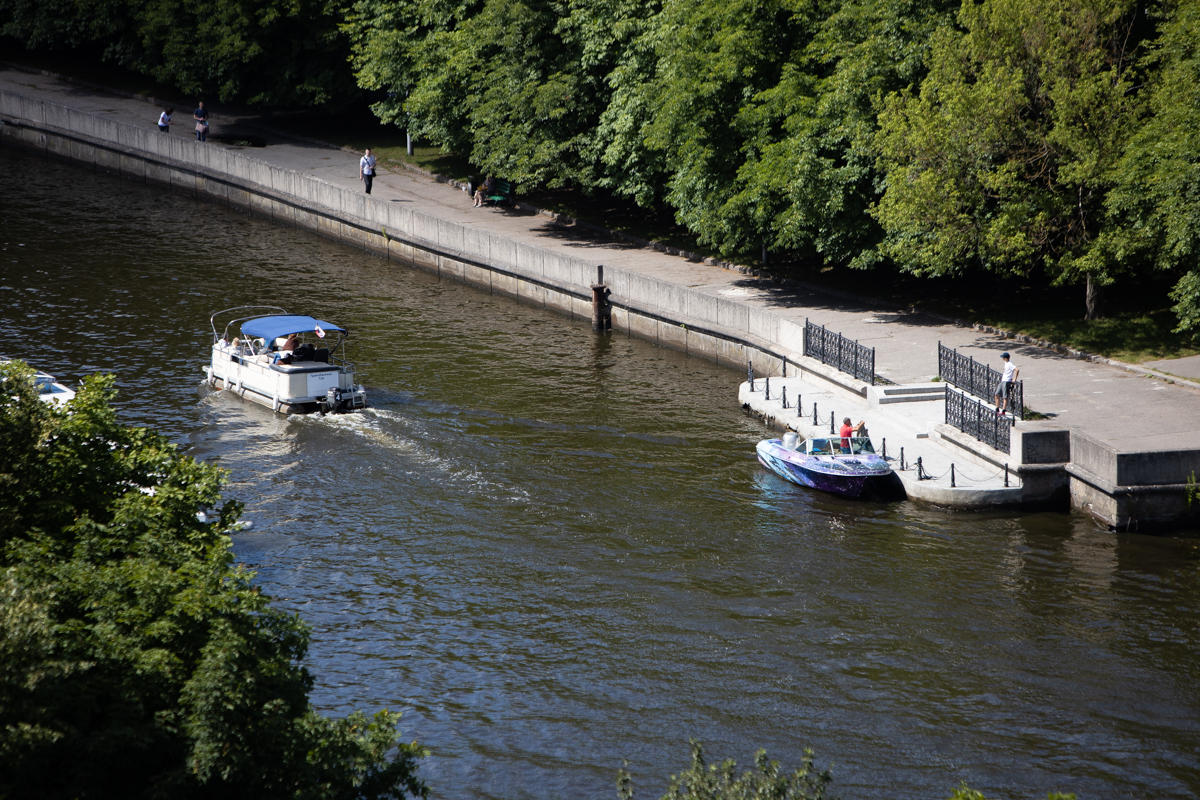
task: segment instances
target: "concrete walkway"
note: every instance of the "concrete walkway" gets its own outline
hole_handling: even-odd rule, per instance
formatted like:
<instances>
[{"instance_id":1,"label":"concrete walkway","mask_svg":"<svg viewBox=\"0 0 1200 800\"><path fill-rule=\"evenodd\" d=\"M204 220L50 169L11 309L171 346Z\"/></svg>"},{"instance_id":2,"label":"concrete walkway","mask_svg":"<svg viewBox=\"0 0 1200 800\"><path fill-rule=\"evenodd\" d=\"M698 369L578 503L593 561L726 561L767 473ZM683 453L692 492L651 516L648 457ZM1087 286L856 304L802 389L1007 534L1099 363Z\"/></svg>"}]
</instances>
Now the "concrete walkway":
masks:
<instances>
[{"instance_id":1,"label":"concrete walkway","mask_svg":"<svg viewBox=\"0 0 1200 800\"><path fill-rule=\"evenodd\" d=\"M681 285L700 292L764 308L802 323L806 317L876 350L876 372L895 383L923 383L936 376L938 341L999 369L1001 351L1010 352L1024 382L1026 406L1050 417L1046 421L1022 423L1023 427L1079 430L1121 452L1200 449L1200 392L1195 388L1068 356L1043 348L1004 339L923 314L899 312L884 302L849 300L815 291L786 288L730 270L669 255L534 214L492 208L476 209L464 192L415 172L382 174L375 182L374 196L398 203L411 203L425 213L524 242ZM268 147L252 149L255 158L345 187L362 187L357 176L358 156L342 150L292 138L263 124L270 122L252 114L230 112L213 107L212 134L245 131L267 136ZM129 98L30 72L0 67L0 88L155 130L159 108L143 100ZM170 136L193 137L190 107L178 108ZM211 147L228 147L212 141Z\"/></svg>"}]
</instances>

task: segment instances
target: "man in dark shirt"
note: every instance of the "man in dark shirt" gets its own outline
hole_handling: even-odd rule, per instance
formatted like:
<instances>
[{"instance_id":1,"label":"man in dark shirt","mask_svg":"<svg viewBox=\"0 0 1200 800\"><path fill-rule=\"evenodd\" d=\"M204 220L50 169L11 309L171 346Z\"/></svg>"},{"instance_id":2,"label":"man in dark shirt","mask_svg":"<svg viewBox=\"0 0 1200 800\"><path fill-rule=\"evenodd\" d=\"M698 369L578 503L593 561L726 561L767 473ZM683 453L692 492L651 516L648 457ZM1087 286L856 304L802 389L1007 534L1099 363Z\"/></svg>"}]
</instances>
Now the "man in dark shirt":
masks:
<instances>
[{"instance_id":1,"label":"man in dark shirt","mask_svg":"<svg viewBox=\"0 0 1200 800\"><path fill-rule=\"evenodd\" d=\"M196 134L197 140L202 142L206 141L206 136L208 125L208 113L204 106L203 100L201 101L198 108L194 111L194 118L196 121Z\"/></svg>"}]
</instances>

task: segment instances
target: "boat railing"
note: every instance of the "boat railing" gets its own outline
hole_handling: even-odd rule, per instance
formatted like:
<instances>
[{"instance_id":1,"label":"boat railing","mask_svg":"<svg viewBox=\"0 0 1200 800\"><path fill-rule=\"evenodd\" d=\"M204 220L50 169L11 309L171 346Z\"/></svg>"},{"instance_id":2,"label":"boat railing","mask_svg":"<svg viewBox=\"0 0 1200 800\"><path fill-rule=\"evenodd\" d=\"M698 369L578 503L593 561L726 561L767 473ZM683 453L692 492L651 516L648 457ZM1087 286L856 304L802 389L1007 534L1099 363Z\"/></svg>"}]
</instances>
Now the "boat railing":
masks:
<instances>
[{"instance_id":1,"label":"boat railing","mask_svg":"<svg viewBox=\"0 0 1200 800\"><path fill-rule=\"evenodd\" d=\"M272 306L249 305L230 308L214 313L209 320L212 328L215 342L219 340L228 330L231 325L259 316L261 311L272 311L284 314L288 313L284 308ZM256 313L226 321L222 332L217 330L216 319L224 315L244 311L255 311Z\"/></svg>"}]
</instances>

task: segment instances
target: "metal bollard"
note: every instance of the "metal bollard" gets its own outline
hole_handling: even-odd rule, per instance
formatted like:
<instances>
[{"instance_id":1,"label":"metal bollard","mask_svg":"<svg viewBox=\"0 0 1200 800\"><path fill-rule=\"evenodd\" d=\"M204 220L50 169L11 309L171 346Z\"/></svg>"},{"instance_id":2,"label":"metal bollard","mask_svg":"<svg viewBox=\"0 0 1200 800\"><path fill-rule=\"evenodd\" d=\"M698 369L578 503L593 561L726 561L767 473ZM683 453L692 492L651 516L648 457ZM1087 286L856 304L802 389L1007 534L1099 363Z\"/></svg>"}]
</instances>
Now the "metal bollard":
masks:
<instances>
[{"instance_id":1,"label":"metal bollard","mask_svg":"<svg viewBox=\"0 0 1200 800\"><path fill-rule=\"evenodd\" d=\"M755 389L755 382L752 361L748 360L748 371L747 371L749 386L749 391L754 393Z\"/></svg>"},{"instance_id":2,"label":"metal bollard","mask_svg":"<svg viewBox=\"0 0 1200 800\"><path fill-rule=\"evenodd\" d=\"M812 423L815 427L818 423L818 415L817 404L818 403L814 402Z\"/></svg>"},{"instance_id":3,"label":"metal bollard","mask_svg":"<svg viewBox=\"0 0 1200 800\"><path fill-rule=\"evenodd\" d=\"M782 397L781 401L783 410L788 408L787 399L786 386L782 390Z\"/></svg>"},{"instance_id":4,"label":"metal bollard","mask_svg":"<svg viewBox=\"0 0 1200 800\"><path fill-rule=\"evenodd\" d=\"M798 393L797 396L796 407L797 413L797 417L803 417L802 406L802 395Z\"/></svg>"},{"instance_id":5,"label":"metal bollard","mask_svg":"<svg viewBox=\"0 0 1200 800\"><path fill-rule=\"evenodd\" d=\"M900 459L900 467L901 471L905 471L906 467L905 466L904 447L901 447L899 461Z\"/></svg>"},{"instance_id":6,"label":"metal bollard","mask_svg":"<svg viewBox=\"0 0 1200 800\"><path fill-rule=\"evenodd\" d=\"M1006 488L1009 487L1009 470L1008 463L1004 463L1004 485Z\"/></svg>"},{"instance_id":7,"label":"metal bollard","mask_svg":"<svg viewBox=\"0 0 1200 800\"><path fill-rule=\"evenodd\" d=\"M886 439L885 436L882 440L882 448L881 457L886 460L887 456Z\"/></svg>"},{"instance_id":8,"label":"metal bollard","mask_svg":"<svg viewBox=\"0 0 1200 800\"><path fill-rule=\"evenodd\" d=\"M950 470L951 482L951 488L956 488L955 477L955 466L952 462Z\"/></svg>"},{"instance_id":9,"label":"metal bollard","mask_svg":"<svg viewBox=\"0 0 1200 800\"><path fill-rule=\"evenodd\" d=\"M770 401L770 394L769 375L765 379L765 399Z\"/></svg>"},{"instance_id":10,"label":"metal bollard","mask_svg":"<svg viewBox=\"0 0 1200 800\"><path fill-rule=\"evenodd\" d=\"M831 410L830 425L830 434L835 434L835 414Z\"/></svg>"}]
</instances>

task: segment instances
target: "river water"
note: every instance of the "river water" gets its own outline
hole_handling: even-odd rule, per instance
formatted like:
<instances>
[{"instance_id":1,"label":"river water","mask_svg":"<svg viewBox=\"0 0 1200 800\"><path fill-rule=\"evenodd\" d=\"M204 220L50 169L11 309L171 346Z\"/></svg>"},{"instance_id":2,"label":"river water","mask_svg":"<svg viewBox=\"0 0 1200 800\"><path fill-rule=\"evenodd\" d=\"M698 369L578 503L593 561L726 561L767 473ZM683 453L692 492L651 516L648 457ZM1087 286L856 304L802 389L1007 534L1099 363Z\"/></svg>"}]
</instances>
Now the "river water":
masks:
<instances>
[{"instance_id":1,"label":"river water","mask_svg":"<svg viewBox=\"0 0 1200 800\"><path fill-rule=\"evenodd\" d=\"M162 430L199 458L217 461L233 472L227 495L243 500L254 529L237 537L234 549L281 605L299 612L315 629L308 664L318 681L313 702L330 713L387 708L403 710L403 734L433 749L421 772L439 798L612 798L616 770L627 761L641 798L661 795L667 775L687 766L689 736L703 741L709 755L748 763L759 746L790 768L810 746L821 765L833 762L837 793L847 798L944 798L963 780L994 798L1036 797L1054 789L1092 798L1186 798L1200 795L1200 539L1108 534L1080 516L1046 513L947 514L909 504L848 502L787 485L760 468L752 455L764 429L736 407L738 373L621 335L596 337L589 326L224 208L0 148L0 283L4 356L23 358L71 383L98 370L117 374L123 418ZM356 415L288 419L201 386L212 311L246 303L270 303L344 324L373 408Z\"/></svg>"}]
</instances>

